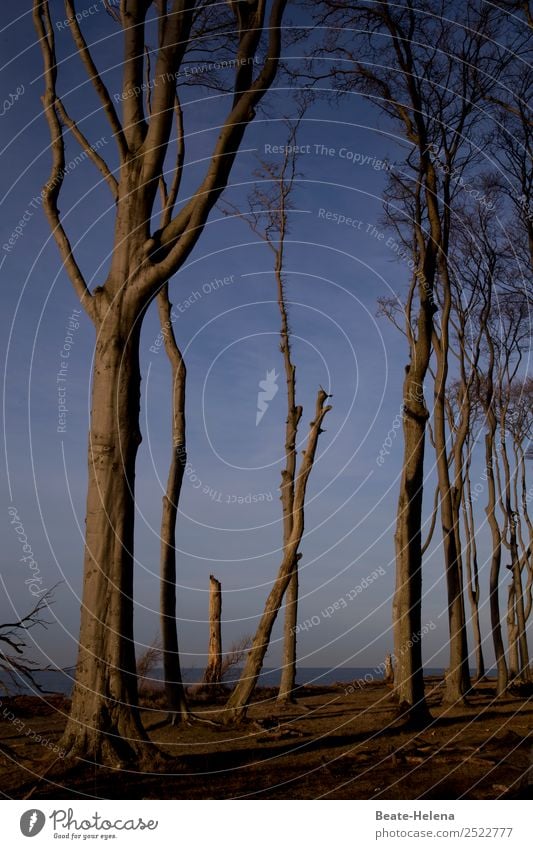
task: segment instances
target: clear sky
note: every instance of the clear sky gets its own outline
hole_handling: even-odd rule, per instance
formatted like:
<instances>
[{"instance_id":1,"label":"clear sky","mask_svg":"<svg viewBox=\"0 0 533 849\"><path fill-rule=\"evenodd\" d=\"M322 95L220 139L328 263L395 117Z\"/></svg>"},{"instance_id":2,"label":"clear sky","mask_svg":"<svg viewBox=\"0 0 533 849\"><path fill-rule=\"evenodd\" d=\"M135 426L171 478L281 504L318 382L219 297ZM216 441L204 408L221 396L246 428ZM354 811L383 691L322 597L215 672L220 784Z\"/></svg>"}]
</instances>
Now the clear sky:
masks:
<instances>
[{"instance_id":1,"label":"clear sky","mask_svg":"<svg viewBox=\"0 0 533 849\"><path fill-rule=\"evenodd\" d=\"M298 439L304 441L319 384L334 394L310 483L301 563L299 623L311 618L314 626L298 635L301 666L374 666L393 648L390 626L394 571L393 537L402 445L399 417L402 378L407 355L405 340L376 313L378 296L403 293L409 271L397 258L380 221L387 165L400 161L406 149L376 108L355 94L339 102L322 100L312 105L301 127L300 179L295 192L285 269L299 401L305 406ZM0 247L2 350L4 364L5 448L2 463L3 523L2 527L0 621L27 610L33 600L24 582L29 572L7 508L16 507L46 588L62 581L55 593L54 622L45 633L33 634L51 662L64 666L75 662L81 588L89 393L94 331L88 317L73 313L79 306L36 198L49 173L49 135L42 113L41 60L27 2L6 5L1 33L3 94L10 102L0 120L2 217ZM272 255L242 221L229 219L216 208L188 263L171 282L175 334L188 362L187 423L189 466L183 487L177 531L179 634L184 666L202 666L205 662L209 573L223 582L223 642L253 633L280 560L281 522L279 487L284 437L285 400ZM144 323L141 347L143 381L142 442L138 460L135 589L137 641L150 644L158 628L158 574L160 510L170 456L170 382L164 350L157 347L158 317L152 306ZM112 243L113 205L89 160L71 166L59 205L90 286L103 282ZM53 8L65 101L101 154L116 165L114 142L63 26L64 4L55 0ZM183 97L187 152L184 197L199 183L228 101L225 95L191 87ZM260 155L280 159L271 146L285 143L287 133L275 114L295 114L289 92L276 88L268 98L268 115L260 114L248 130L231 177L228 197L239 204ZM445 666L447 629L443 566L437 531L425 566L423 623L428 626L423 653L429 666ZM111 92L118 92L119 31L97 2L83 1L77 9L91 9L82 25ZM258 385L273 368L279 373L279 390L256 426ZM481 540L482 619L488 660L492 659L488 630L486 549ZM379 578L331 616L326 611L380 567ZM280 658L279 620L265 663L274 666ZM427 512L433 499L433 456L428 448ZM58 386L65 390L64 431L58 432ZM383 466L375 462L388 435L392 444ZM71 164L80 151L69 136L66 159ZM21 232L10 247L8 241L22 221Z\"/></svg>"}]
</instances>

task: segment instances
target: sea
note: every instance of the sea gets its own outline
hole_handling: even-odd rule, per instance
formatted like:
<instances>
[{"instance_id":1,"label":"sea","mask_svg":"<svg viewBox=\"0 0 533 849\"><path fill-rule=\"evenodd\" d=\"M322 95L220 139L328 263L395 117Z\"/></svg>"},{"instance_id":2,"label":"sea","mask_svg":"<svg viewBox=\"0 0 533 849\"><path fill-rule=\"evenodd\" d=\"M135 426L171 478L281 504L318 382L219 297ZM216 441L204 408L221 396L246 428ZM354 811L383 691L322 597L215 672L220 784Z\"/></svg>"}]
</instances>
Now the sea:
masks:
<instances>
[{"instance_id":1,"label":"sea","mask_svg":"<svg viewBox=\"0 0 533 849\"><path fill-rule=\"evenodd\" d=\"M349 683L353 681L364 680L368 682L382 680L382 669L378 667L338 667L330 668L298 667L297 671L296 684L301 685L328 686L337 683ZM44 692L70 695L74 683L75 667L63 669L38 672L34 677ZM274 687L280 684L280 669L266 667L262 670L257 686ZM0 674L0 691L4 689L1 685L4 683L9 693L25 695L35 692L26 682L19 682L16 686L4 676ZM183 681L188 685L193 685L201 682L203 677L203 669L199 668L183 669ZM238 680L240 671L236 668L229 672L223 682L230 686ZM425 676L442 676L445 670L441 668L426 668L424 672ZM156 668L151 672L148 680L155 682L162 680L162 668Z\"/></svg>"}]
</instances>

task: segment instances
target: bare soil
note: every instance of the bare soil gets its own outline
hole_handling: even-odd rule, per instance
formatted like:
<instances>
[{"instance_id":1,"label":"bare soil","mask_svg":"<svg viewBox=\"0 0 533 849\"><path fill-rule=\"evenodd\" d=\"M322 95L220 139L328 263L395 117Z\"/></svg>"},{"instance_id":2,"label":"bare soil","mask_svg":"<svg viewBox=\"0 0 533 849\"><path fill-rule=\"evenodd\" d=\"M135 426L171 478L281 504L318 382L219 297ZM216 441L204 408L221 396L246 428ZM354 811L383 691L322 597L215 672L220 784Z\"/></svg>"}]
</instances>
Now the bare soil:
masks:
<instances>
[{"instance_id":1,"label":"bare soil","mask_svg":"<svg viewBox=\"0 0 533 849\"><path fill-rule=\"evenodd\" d=\"M81 761L67 769L52 748L59 743L69 704L62 696L3 698L0 710L0 788L5 798L74 798L218 799L222 798L307 799L460 799L533 798L533 700L531 694L516 692L496 701L493 682L477 684L466 706L452 709L441 706L442 681L428 678L427 687L433 722L422 730L410 729L400 717L389 688L382 684L357 686L307 687L299 689L297 703L281 709L276 704L274 690L259 691L244 723L229 728L218 724L223 715L224 696L212 702L193 700L192 709L200 720L186 726L168 724L159 693L143 695L143 721L154 744L154 771L114 770ZM36 742L36 733L45 742Z\"/></svg>"}]
</instances>

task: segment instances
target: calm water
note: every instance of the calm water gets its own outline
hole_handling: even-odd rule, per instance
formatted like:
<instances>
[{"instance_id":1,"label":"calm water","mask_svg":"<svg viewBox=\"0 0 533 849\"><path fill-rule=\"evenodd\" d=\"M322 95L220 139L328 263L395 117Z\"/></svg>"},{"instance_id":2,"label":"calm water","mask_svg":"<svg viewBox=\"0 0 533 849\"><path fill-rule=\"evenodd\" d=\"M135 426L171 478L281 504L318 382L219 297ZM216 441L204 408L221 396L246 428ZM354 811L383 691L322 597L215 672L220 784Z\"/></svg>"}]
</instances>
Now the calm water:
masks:
<instances>
[{"instance_id":1,"label":"calm water","mask_svg":"<svg viewBox=\"0 0 533 849\"><path fill-rule=\"evenodd\" d=\"M364 678L368 676L377 681L382 678L382 671L373 667L364 668L356 667L341 667L337 668L298 668L297 673L297 684L329 685L338 682L344 683ZM74 668L61 671L44 672L36 674L36 679L47 692L54 692L69 695L73 686ZM280 670L276 668L265 668L261 674L259 681L259 686L278 686L280 679ZM203 669L185 669L183 673L184 681L188 684L200 683L203 675ZM231 684L238 678L239 669L230 671L225 683ZM445 671L440 668L425 668L425 675L440 675ZM162 674L162 669L155 669L151 674L152 680L161 680ZM30 693L31 689L22 684L17 692L22 693ZM13 693L13 687L9 685L9 690ZM0 681L6 680L2 675Z\"/></svg>"}]
</instances>

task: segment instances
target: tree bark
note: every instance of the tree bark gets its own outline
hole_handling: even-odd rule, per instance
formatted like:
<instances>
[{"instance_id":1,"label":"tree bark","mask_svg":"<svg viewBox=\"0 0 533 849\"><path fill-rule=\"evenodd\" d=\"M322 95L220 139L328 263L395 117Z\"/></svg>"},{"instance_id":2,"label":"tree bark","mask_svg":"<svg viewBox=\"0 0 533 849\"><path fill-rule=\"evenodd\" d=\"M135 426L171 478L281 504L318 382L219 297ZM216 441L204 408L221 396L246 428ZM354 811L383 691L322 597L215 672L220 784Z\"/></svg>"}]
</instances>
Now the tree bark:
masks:
<instances>
[{"instance_id":1,"label":"tree bark","mask_svg":"<svg viewBox=\"0 0 533 849\"><path fill-rule=\"evenodd\" d=\"M133 549L135 460L141 439L139 421L140 376L138 352L140 322L110 307L103 320L96 321L97 337L94 363L88 455L88 487L84 565L84 580L78 661L70 715L61 744L69 755L80 755L98 762L102 760L120 763L134 757L145 757L148 739L139 717L133 627Z\"/></svg>"},{"instance_id":2,"label":"tree bark","mask_svg":"<svg viewBox=\"0 0 533 849\"><path fill-rule=\"evenodd\" d=\"M503 503L509 536L508 544L511 558L511 569L514 588L513 598L515 611L514 616L519 654L518 679L523 682L528 682L530 677L529 654L527 638L525 613L520 560L518 549L516 518L515 508L518 509L518 505L513 505L511 497L511 476L509 460L507 452L505 433L505 413L502 409L502 419L500 423L500 442L504 473L504 484Z\"/></svg>"},{"instance_id":3,"label":"tree bark","mask_svg":"<svg viewBox=\"0 0 533 849\"><path fill-rule=\"evenodd\" d=\"M508 684L508 672L502 635L499 599L499 585L501 561L501 532L495 515L496 505L496 492L493 467L494 457L494 436L496 425L493 414L489 413L489 428L485 436L485 455L488 492L488 500L486 508L486 514L491 532L492 546L489 592L491 623L495 657L497 666L497 695L501 696L506 692Z\"/></svg>"},{"instance_id":4,"label":"tree bark","mask_svg":"<svg viewBox=\"0 0 533 849\"><path fill-rule=\"evenodd\" d=\"M204 683L210 685L217 686L221 685L222 649L221 622L222 597L221 594L221 583L212 575L210 575L209 612L209 635L208 658L207 666L204 675Z\"/></svg>"},{"instance_id":5,"label":"tree bark","mask_svg":"<svg viewBox=\"0 0 533 849\"><path fill-rule=\"evenodd\" d=\"M414 404L410 399L415 386L408 372L404 385L404 397L409 405L405 407L403 423L404 443L404 459L398 504L395 537L396 561L396 587L393 602L393 620L396 666L395 691L402 714L406 714L406 718L416 724L424 724L430 715L425 701L421 641L422 566L421 537L424 452L427 412L423 404Z\"/></svg>"},{"instance_id":6,"label":"tree bark","mask_svg":"<svg viewBox=\"0 0 533 849\"><path fill-rule=\"evenodd\" d=\"M298 429L303 407L296 405L296 368L292 361L289 326L284 294L284 285L282 277L283 241L285 234L284 192L282 187L282 225L280 229L280 246L276 255L276 276L278 291L278 302L281 318L281 350L283 355L287 390L287 412L285 442L286 463L281 482L281 496L283 515L283 543L284 551L288 544L292 533L294 504L296 466L296 444ZM281 678L277 701L284 703L293 703L296 677L296 639L299 583L298 566L300 556L296 550L292 571L285 598L284 647L283 652Z\"/></svg>"},{"instance_id":7,"label":"tree bark","mask_svg":"<svg viewBox=\"0 0 533 849\"><path fill-rule=\"evenodd\" d=\"M465 465L465 485L463 489L463 516L466 542L465 553L465 559L467 570L468 589L474 638L474 647L476 659L476 680L479 681L485 678L485 668L479 614L479 604L480 592L477 547L475 536L474 515L473 516L470 471L470 457L468 456ZM470 449L469 445L468 454Z\"/></svg>"},{"instance_id":8,"label":"tree bark","mask_svg":"<svg viewBox=\"0 0 533 849\"><path fill-rule=\"evenodd\" d=\"M437 467L439 480L441 515L448 601L448 611L450 642L449 667L446 672L444 696L444 702L451 704L458 704L462 702L470 687L462 575L459 552L457 543L459 515L454 509L446 447L446 442L444 401L438 389L434 414L435 426L435 445L437 453ZM443 384L446 379L442 376Z\"/></svg>"},{"instance_id":9,"label":"tree bark","mask_svg":"<svg viewBox=\"0 0 533 849\"><path fill-rule=\"evenodd\" d=\"M509 677L511 681L515 679L519 676L518 630L515 617L515 591L514 582L512 582L508 589L507 616L508 649L509 657L509 661L508 665L509 673Z\"/></svg>"},{"instance_id":10,"label":"tree bark","mask_svg":"<svg viewBox=\"0 0 533 849\"><path fill-rule=\"evenodd\" d=\"M162 505L160 571L160 608L162 639L163 646L162 651L167 706L174 722L178 719L186 721L189 715L180 662L176 615L176 522L186 461L185 410L186 368L172 328L171 305L168 295L168 284L165 284L158 295L158 308L165 348L171 366L172 394L172 453L166 489Z\"/></svg>"}]
</instances>

